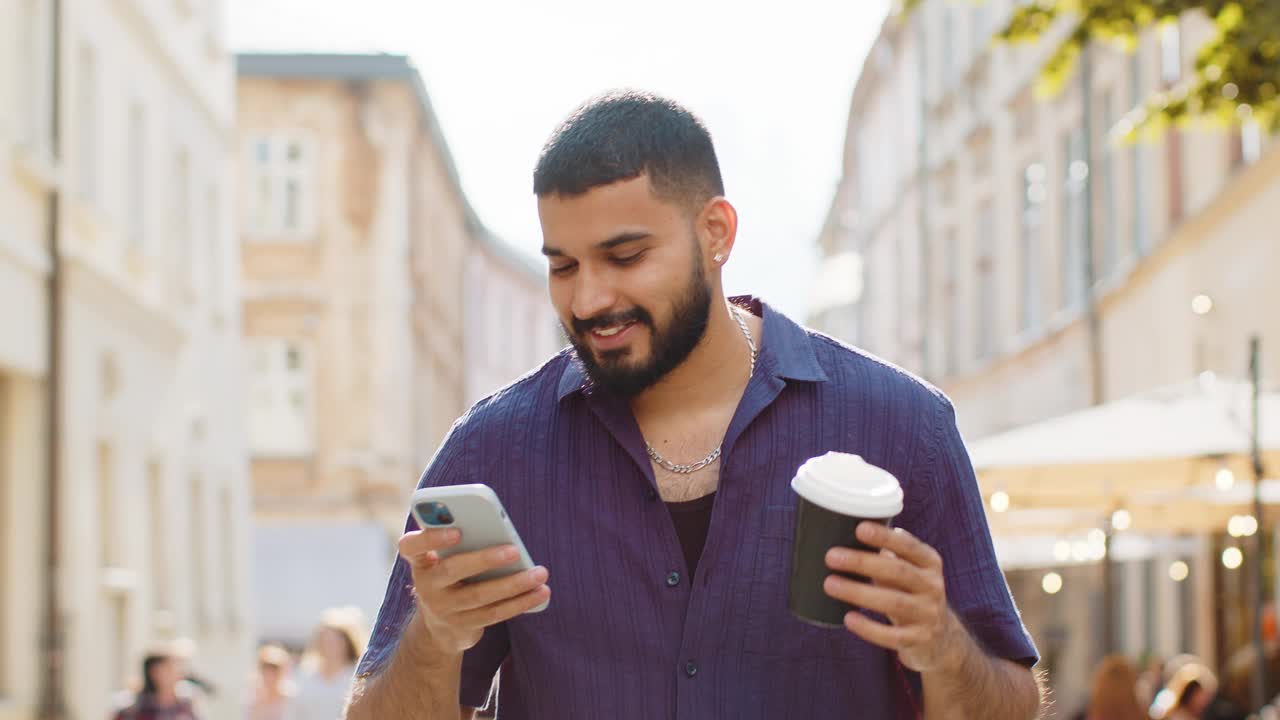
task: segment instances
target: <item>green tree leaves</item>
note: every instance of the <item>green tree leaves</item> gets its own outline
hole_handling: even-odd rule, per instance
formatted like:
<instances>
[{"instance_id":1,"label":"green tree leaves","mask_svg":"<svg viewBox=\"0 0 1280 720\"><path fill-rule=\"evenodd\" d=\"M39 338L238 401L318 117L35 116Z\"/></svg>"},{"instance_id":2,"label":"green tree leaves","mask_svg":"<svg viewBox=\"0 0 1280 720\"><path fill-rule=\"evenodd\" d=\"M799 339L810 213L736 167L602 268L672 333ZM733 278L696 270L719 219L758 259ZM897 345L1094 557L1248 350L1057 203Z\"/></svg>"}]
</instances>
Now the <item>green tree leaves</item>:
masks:
<instances>
[{"instance_id":1,"label":"green tree leaves","mask_svg":"<svg viewBox=\"0 0 1280 720\"><path fill-rule=\"evenodd\" d=\"M1041 0L1017 7L1006 27L996 35L999 40L1012 43L1039 41L1057 23L1070 23L1071 30L1043 67L1037 91L1049 95L1061 89L1073 74L1082 49L1088 43L1112 43L1132 52L1140 32L1159 23L1173 21L1186 13L1198 12L1213 20L1218 34L1197 51L1194 70L1173 88L1156 92L1126 119L1130 134L1157 131L1171 125L1192 122L1236 124L1251 118L1270 131L1280 129L1280 0ZM903 11L915 9L924 0L902 0Z\"/></svg>"}]
</instances>

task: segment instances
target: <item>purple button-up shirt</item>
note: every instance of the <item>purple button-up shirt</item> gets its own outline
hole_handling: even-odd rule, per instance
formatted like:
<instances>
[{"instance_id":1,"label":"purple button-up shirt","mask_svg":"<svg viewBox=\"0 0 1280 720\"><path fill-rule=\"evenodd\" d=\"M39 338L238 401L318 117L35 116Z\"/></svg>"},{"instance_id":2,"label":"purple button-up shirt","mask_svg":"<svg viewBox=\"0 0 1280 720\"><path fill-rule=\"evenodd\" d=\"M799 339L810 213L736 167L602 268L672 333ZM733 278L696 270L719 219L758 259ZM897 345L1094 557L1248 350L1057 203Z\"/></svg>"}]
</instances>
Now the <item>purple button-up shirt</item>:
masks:
<instances>
[{"instance_id":1,"label":"purple button-up shirt","mask_svg":"<svg viewBox=\"0 0 1280 720\"><path fill-rule=\"evenodd\" d=\"M489 628L463 661L460 704L483 706L499 667L498 708L502 720L593 718L652 720L660 718L913 718L920 703L920 679L900 666L894 655L843 630L811 627L788 614L786 598L796 498L788 483L801 462L831 450L855 453L895 474L905 489L905 508L896 523L941 552L949 603L979 643L994 655L1031 665L1037 659L995 557L976 480L948 400L934 388L894 367L799 325L756 300L737 298L764 319L758 364L723 440L720 482L705 548L695 575L690 578L672 521L658 494L643 439L626 400L593 389L569 350L474 407L456 423L422 478L419 487L481 482L495 488L535 562L547 566L553 591L548 609ZM398 559L360 673L374 673L390 658L413 608L409 568Z\"/></svg>"}]
</instances>

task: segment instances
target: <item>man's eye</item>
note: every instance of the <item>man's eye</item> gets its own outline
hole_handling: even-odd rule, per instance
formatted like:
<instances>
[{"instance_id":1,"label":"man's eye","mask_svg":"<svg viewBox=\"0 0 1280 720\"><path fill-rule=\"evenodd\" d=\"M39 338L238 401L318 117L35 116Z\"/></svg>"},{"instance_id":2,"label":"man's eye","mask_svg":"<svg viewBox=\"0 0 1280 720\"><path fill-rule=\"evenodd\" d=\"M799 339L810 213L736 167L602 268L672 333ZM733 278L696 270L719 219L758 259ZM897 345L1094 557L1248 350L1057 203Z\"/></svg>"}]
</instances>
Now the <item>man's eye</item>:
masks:
<instances>
[{"instance_id":1,"label":"man's eye","mask_svg":"<svg viewBox=\"0 0 1280 720\"><path fill-rule=\"evenodd\" d=\"M550 274L560 276L569 274L576 266L576 262L571 264L559 266L550 266Z\"/></svg>"},{"instance_id":2,"label":"man's eye","mask_svg":"<svg viewBox=\"0 0 1280 720\"><path fill-rule=\"evenodd\" d=\"M612 262L619 265L629 265L635 263L643 257L644 252L639 252L628 256L622 257L616 257L612 258Z\"/></svg>"}]
</instances>

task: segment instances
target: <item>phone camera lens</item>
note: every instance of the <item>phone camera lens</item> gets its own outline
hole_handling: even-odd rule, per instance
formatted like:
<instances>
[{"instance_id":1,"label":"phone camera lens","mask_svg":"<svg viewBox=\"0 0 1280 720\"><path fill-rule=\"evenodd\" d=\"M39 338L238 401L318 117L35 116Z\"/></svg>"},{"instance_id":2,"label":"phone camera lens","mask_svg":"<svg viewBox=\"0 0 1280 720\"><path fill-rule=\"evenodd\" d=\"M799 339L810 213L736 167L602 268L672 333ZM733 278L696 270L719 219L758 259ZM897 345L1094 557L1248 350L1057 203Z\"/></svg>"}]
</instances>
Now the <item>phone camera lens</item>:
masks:
<instances>
[{"instance_id":1,"label":"phone camera lens","mask_svg":"<svg viewBox=\"0 0 1280 720\"><path fill-rule=\"evenodd\" d=\"M418 514L422 521L427 525L435 526L452 524L454 519L448 507L442 503L436 502L429 502L418 505Z\"/></svg>"}]
</instances>

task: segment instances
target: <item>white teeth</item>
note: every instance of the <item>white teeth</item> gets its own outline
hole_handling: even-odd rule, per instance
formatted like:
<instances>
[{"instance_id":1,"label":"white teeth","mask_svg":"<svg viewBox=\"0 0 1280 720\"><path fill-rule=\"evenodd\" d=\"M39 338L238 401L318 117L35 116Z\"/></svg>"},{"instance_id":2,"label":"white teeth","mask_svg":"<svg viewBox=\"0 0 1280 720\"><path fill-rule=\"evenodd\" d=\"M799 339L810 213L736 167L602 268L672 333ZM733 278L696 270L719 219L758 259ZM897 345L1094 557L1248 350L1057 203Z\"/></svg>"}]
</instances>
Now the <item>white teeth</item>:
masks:
<instances>
[{"instance_id":1,"label":"white teeth","mask_svg":"<svg viewBox=\"0 0 1280 720\"><path fill-rule=\"evenodd\" d=\"M594 331L595 334L602 337L610 337L615 335L629 327L630 323L625 324L604 329L599 329Z\"/></svg>"}]
</instances>

